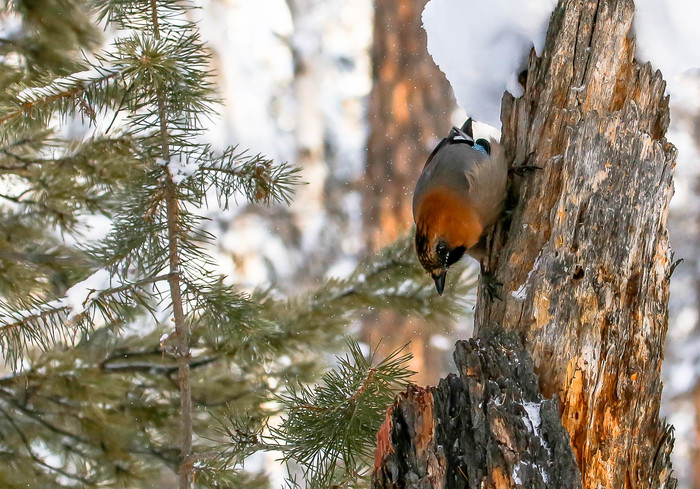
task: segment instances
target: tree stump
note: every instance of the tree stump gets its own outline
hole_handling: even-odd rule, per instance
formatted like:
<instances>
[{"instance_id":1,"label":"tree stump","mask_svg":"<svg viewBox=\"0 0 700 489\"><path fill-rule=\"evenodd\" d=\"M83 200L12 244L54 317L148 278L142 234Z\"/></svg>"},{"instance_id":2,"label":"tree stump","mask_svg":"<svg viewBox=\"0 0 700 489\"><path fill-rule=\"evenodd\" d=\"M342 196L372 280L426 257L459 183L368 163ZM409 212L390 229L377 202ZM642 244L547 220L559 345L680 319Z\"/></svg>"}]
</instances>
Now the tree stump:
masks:
<instances>
[{"instance_id":1,"label":"tree stump","mask_svg":"<svg viewBox=\"0 0 700 489\"><path fill-rule=\"evenodd\" d=\"M506 92L502 103L503 147L515 166L525 161L543 168L523 177L514 176L511 188L514 209L492 232L487 267L503 285L500 299L491 300L481 291L476 311L475 330L478 337L489 337L496 328L517 334L532 360L543 398L558 397L561 421L571 438L571 444L584 488L675 488L669 459L673 441L669 426L658 418L662 387L660 373L668 316L669 279L674 267L666 227L676 150L664 137L669 123L668 99L661 73L634 61L635 42L630 31L634 10L633 0L560 0L553 14L542 58L531 55L524 97L516 99ZM520 482L504 468L505 480L501 484L493 474L482 476L486 487L536 487ZM374 487L454 487L435 485L383 485L385 472L380 462ZM394 450L405 442L393 420L390 439ZM436 426L440 411L433 406Z\"/></svg>"},{"instance_id":2,"label":"tree stump","mask_svg":"<svg viewBox=\"0 0 700 489\"><path fill-rule=\"evenodd\" d=\"M546 400L540 395L531 360L517 336L490 328L485 337L457 342L454 357L459 375L451 374L436 387L421 388L412 386L406 393L400 395L387 414L387 418L378 436L373 487L378 489L399 488L422 488L479 489L484 487L505 488L516 483L528 488L581 488L580 477L569 442L569 436L560 423L557 400Z\"/></svg>"}]
</instances>

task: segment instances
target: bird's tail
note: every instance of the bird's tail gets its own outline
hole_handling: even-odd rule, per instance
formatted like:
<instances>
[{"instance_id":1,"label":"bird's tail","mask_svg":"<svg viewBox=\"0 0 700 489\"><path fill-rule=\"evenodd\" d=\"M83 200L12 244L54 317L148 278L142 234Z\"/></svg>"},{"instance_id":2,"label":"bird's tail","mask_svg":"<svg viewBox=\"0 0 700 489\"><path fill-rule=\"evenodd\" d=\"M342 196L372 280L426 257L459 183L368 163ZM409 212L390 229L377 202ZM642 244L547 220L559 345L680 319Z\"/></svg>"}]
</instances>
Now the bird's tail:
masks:
<instances>
[{"instance_id":1,"label":"bird's tail","mask_svg":"<svg viewBox=\"0 0 700 489\"><path fill-rule=\"evenodd\" d=\"M472 119L473 118L469 117L462 126L461 129L466 134L473 139Z\"/></svg>"}]
</instances>

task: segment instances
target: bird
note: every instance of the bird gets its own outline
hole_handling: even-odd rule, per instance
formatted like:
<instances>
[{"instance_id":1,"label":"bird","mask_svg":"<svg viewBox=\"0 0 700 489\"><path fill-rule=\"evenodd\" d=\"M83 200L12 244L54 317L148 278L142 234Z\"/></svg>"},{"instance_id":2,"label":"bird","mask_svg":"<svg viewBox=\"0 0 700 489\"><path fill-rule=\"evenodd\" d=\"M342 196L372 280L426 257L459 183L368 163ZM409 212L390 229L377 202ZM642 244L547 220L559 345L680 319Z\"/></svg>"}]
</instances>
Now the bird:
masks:
<instances>
[{"instance_id":1,"label":"bird","mask_svg":"<svg viewBox=\"0 0 700 489\"><path fill-rule=\"evenodd\" d=\"M466 253L481 261L482 276L485 276L483 261L486 257L485 237L490 227L496 223L504 209L507 193L508 165L501 147L495 140L473 139L472 121L470 117L461 128L453 127L446 138L442 139L429 156L416 185L413 197L413 214L416 227L415 248L420 264L433 278L438 295L442 295L448 269Z\"/></svg>"}]
</instances>

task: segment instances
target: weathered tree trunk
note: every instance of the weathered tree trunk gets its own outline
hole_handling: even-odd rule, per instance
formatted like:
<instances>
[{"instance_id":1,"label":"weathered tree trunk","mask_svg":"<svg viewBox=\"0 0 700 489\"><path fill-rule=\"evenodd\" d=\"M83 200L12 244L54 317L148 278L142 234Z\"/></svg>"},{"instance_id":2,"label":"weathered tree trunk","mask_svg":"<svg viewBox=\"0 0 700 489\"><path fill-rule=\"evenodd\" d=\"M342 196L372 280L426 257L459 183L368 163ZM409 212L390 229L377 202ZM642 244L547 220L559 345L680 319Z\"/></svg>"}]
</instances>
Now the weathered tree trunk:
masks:
<instances>
[{"instance_id":1,"label":"weathered tree trunk","mask_svg":"<svg viewBox=\"0 0 700 489\"><path fill-rule=\"evenodd\" d=\"M673 442L669 427L659 419L661 357L667 325L669 279L673 268L666 227L676 149L663 138L670 118L662 73L636 63L630 29L634 10L633 0L561 0L551 19L549 34L541 59L531 55L525 95L517 100L506 93L502 108L503 146L514 162L521 163L533 152L530 162L543 168L514 182L517 205L506 221L502 221L492 235L488 267L502 284L501 300L490 301L482 292L476 311L475 328L479 337L489 336L494 326L513 332L522 339L539 378L539 387L544 398L559 397L561 421L568 432L584 488L674 488L669 458ZM513 487L520 484L513 474L513 464L487 461L486 487ZM388 427L395 450L411 429L392 422ZM405 487L381 482L402 480L403 474L386 480L381 462L377 471L377 487ZM494 475L498 466L507 477L501 481ZM436 425L440 419L436 399L433 409ZM435 484L414 487L454 487ZM463 450L461 458L474 456ZM446 467L457 462L448 458Z\"/></svg>"},{"instance_id":2,"label":"weathered tree trunk","mask_svg":"<svg viewBox=\"0 0 700 489\"><path fill-rule=\"evenodd\" d=\"M443 488L456 489L507 488L516 483L527 488L581 488L580 476L569 443L569 436L560 424L557 400L546 400L540 395L531 360L517 336L492 328L483 338L458 342L454 355L459 375L451 374L436 387L422 388L410 387L407 393L401 394L387 414L387 418L379 434L375 462L374 487L378 489L393 488Z\"/></svg>"}]
</instances>

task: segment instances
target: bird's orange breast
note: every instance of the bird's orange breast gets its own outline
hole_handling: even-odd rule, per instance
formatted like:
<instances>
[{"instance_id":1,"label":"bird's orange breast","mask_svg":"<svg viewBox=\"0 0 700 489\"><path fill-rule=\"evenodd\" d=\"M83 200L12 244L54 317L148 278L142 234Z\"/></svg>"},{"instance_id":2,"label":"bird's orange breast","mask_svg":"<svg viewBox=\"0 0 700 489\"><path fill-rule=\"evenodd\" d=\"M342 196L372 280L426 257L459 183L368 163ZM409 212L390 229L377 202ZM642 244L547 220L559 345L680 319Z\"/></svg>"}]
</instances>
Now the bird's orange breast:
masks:
<instances>
[{"instance_id":1,"label":"bird's orange breast","mask_svg":"<svg viewBox=\"0 0 700 489\"><path fill-rule=\"evenodd\" d=\"M439 187L428 191L418 206L416 223L418 230L430 239L439 238L443 239L453 247L463 246L468 249L476 245L483 231L483 226L475 209L469 204L468 200L459 195L451 189L443 187Z\"/></svg>"}]
</instances>

